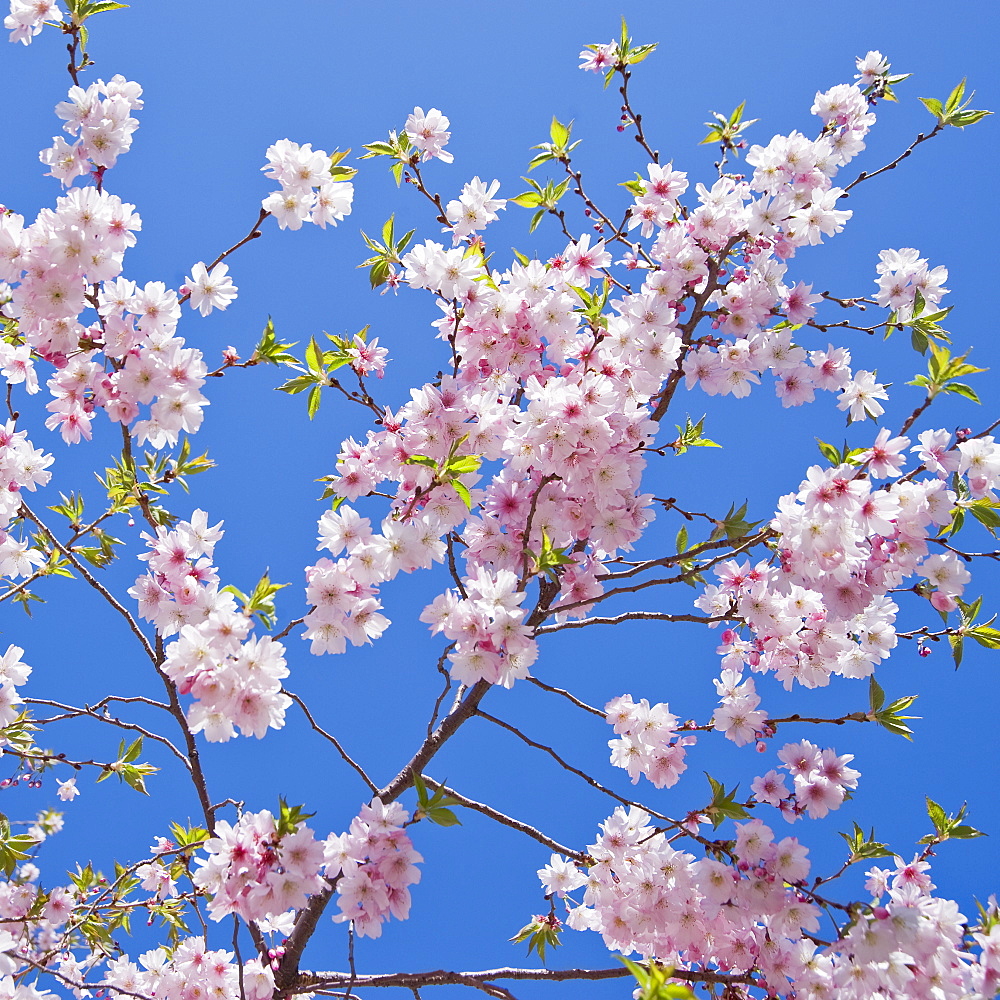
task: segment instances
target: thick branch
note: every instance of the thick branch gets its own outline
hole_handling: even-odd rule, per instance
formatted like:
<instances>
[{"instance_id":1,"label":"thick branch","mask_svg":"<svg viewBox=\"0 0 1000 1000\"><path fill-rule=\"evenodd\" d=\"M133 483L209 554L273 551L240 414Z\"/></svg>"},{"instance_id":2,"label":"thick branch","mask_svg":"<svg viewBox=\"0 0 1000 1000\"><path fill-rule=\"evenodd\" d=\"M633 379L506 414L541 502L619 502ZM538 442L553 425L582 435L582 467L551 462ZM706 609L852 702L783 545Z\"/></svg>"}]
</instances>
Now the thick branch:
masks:
<instances>
[{"instance_id":1,"label":"thick branch","mask_svg":"<svg viewBox=\"0 0 1000 1000\"><path fill-rule=\"evenodd\" d=\"M632 974L623 966L606 969L521 969L508 967L474 972L460 972L441 970L417 973L358 974L353 984L360 987L403 987L407 988L442 985L469 985L487 983L497 980L529 980L558 982L576 980L597 980L625 978ZM753 977L745 974L730 975L708 971L686 970L674 970L669 978L693 982L712 983L722 985L741 984L754 985ZM296 987L297 992L309 992L346 986L351 980L350 973L330 972L319 972L302 976Z\"/></svg>"},{"instance_id":2,"label":"thick branch","mask_svg":"<svg viewBox=\"0 0 1000 1000\"><path fill-rule=\"evenodd\" d=\"M376 794L385 805L392 802L412 786L414 774L422 774L423 769L461 725L475 713L480 702L492 685L488 682L481 680L468 690L464 698L425 740L411 760L390 783ZM330 883L325 891L312 897L301 911L285 945L285 954L275 977L277 994L287 996L294 992L298 977L299 960L335 890L335 883Z\"/></svg>"}]
</instances>

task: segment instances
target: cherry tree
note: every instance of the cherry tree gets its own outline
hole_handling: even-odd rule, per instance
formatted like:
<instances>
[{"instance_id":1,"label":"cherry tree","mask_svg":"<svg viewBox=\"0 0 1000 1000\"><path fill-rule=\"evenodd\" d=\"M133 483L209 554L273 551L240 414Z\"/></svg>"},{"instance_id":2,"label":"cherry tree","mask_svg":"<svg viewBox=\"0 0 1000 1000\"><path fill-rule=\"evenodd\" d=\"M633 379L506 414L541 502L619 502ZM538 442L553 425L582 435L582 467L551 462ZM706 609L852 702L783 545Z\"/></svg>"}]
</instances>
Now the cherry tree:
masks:
<instances>
[{"instance_id":1,"label":"cherry tree","mask_svg":"<svg viewBox=\"0 0 1000 1000\"><path fill-rule=\"evenodd\" d=\"M641 166L605 199L585 181L573 126L554 117L515 194L493 177L456 178L446 111L420 106L359 154L281 138L262 152L264 188L241 239L200 231L183 284L129 278L125 257L141 238L143 209L114 194L115 166L131 146L146 104L140 82L93 73L89 31L124 4L99 0L12 0L5 23L13 43L61 31L69 55L69 90L54 108L61 134L39 155L54 195L35 215L14 204L0 212L0 349L8 418L0 434L0 601L25 610L67 588L90 592L127 638L131 687L110 692L96 675L82 704L32 693L46 665L13 641L0 659L4 788L47 788L56 800L23 825L28 798L13 799L0 826L3 991L22 1000L46 994L235 999L457 986L510 998L518 982L614 981L644 997L994 997L1000 981L1000 917L994 900L953 902L931 879L939 847L982 836L962 803L927 801L927 832L916 845L888 844L854 820L844 820L839 854L811 852L816 830L865 783L850 738L860 728L887 742L924 738L889 658L1000 647L976 572L995 561L1000 453L990 416L956 429L934 419L943 399L977 402L979 367L948 333L947 265L892 242L871 260L871 287L833 291L809 269L810 252L851 225L851 191L893 170L926 143L985 119L962 82L941 99L923 98L928 126L888 163L865 161L866 137L908 81L874 50L802 111L802 129L755 143L744 104L707 122L715 173L698 180L659 152L633 96L633 73L658 47L629 36L583 47L579 69L596 74L621 107L615 130L633 137ZM207 350L201 321L237 300L240 254L265 253L274 229L336 228L353 212L355 185L382 169L429 210L424 228L401 232L393 214L361 238L371 289L433 303L438 369L409 375L409 397L390 398L380 382L407 347L371 330L291 338L269 319L252 349ZM264 574L243 589L225 576L226 512L198 505L199 477L215 464L196 442L213 394L266 368L285 418L309 422L335 404L347 429L333 460L317 459L316 549L300 587ZM397 968L389 951L367 969L354 948L420 911L424 855L437 832L460 839L474 820L531 843L538 870L512 871L490 856L491 879L534 881L537 904L511 936L532 958L522 968ZM809 405L842 414L848 440L824 442L766 511L751 511L714 438L712 401L773 392L791 422ZM650 622L660 651L679 627L709 636L691 672L712 699L707 712L640 688L626 661L604 672L598 705L546 672L546 650L577 633L617 632ZM596 793L589 840L566 843L541 823L479 800L438 768L482 726L537 755L525 786L572 778ZM180 787L184 810L102 875L85 857L67 876L45 859L77 796L100 797L113 777L130 791L133 811ZM298 695L297 673L392 642L389 597L408 577L419 581L419 616L436 646L426 663L399 650L396 676L353 691L331 679L324 697ZM319 779L303 803L260 781L251 800L214 760L235 761L294 726L308 730L311 750L299 768L341 769L354 784L336 787L342 827L320 824L333 809ZM435 696L413 701L417 735L384 778L345 736L343 716L414 673L433 679ZM889 338L907 341L914 409L895 425L886 408L902 382L854 360ZM505 258L489 227L518 209L549 250ZM525 690L567 721L549 734L527 732L506 711ZM615 956L587 968L560 966L558 946L587 935ZM712 506L692 505L684 462L715 460ZM65 722L91 726L88 755L61 750ZM59 439L99 477L99 490L54 456ZM87 448L115 436L112 465ZM832 689L857 707L826 714ZM608 758L600 768L573 763L595 749Z\"/></svg>"}]
</instances>

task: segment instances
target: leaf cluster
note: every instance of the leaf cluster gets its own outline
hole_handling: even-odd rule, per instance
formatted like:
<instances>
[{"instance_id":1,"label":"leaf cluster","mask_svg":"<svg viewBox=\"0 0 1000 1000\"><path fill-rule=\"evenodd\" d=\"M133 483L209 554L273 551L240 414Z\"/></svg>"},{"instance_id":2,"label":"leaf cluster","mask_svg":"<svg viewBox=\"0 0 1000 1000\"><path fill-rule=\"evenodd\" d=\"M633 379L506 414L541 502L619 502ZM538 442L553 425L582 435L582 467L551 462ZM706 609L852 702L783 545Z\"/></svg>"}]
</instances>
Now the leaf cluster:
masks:
<instances>
[{"instance_id":1,"label":"leaf cluster","mask_svg":"<svg viewBox=\"0 0 1000 1000\"><path fill-rule=\"evenodd\" d=\"M367 152L359 158L363 160L383 156L387 156L397 161L389 167L398 187L401 182L404 169L414 163L419 154L418 150L413 149L409 137L405 131L398 134L390 130L387 141L379 141L363 144Z\"/></svg>"},{"instance_id":2,"label":"leaf cluster","mask_svg":"<svg viewBox=\"0 0 1000 1000\"><path fill-rule=\"evenodd\" d=\"M461 481L460 476L477 472L481 464L481 456L459 454L458 449L467 439L467 434L452 444L446 457L440 461L429 456L418 454L409 455L405 460L406 464L421 465L432 469L434 473L430 489L443 485L451 486L468 509L472 510L472 498L468 487Z\"/></svg>"},{"instance_id":3,"label":"leaf cluster","mask_svg":"<svg viewBox=\"0 0 1000 1000\"><path fill-rule=\"evenodd\" d=\"M951 126L961 128L977 123L992 112L988 110L977 110L969 108L974 92L962 103L965 96L966 78L960 82L943 102L933 98L919 98L925 106L938 120L938 127Z\"/></svg>"},{"instance_id":4,"label":"leaf cluster","mask_svg":"<svg viewBox=\"0 0 1000 1000\"><path fill-rule=\"evenodd\" d=\"M555 211L557 205L568 189L571 178L565 179L557 184L549 178L544 187L529 177L521 177L531 189L507 200L522 207L536 209L529 224L529 234L535 230L546 212ZM528 257L521 260L522 265L528 264Z\"/></svg>"},{"instance_id":5,"label":"leaf cluster","mask_svg":"<svg viewBox=\"0 0 1000 1000\"><path fill-rule=\"evenodd\" d=\"M9 820L5 815L0 814L0 868L9 879L18 863L29 858L31 849L37 846L37 841L28 834L13 834Z\"/></svg>"},{"instance_id":6,"label":"leaf cluster","mask_svg":"<svg viewBox=\"0 0 1000 1000\"><path fill-rule=\"evenodd\" d=\"M705 772L711 788L713 796L709 805L701 811L713 824L713 828L717 828L727 819L744 819L749 815L745 807L736 801L735 796L739 786L734 786L732 790L727 790L724 785Z\"/></svg>"},{"instance_id":7,"label":"leaf cluster","mask_svg":"<svg viewBox=\"0 0 1000 1000\"><path fill-rule=\"evenodd\" d=\"M902 713L914 703L918 696L904 696L896 699L888 705L885 704L885 692L872 675L869 684L870 704L869 719L876 722L885 728L891 733L902 736L908 740L912 740L913 730L906 724L907 720L917 719L921 717L903 715Z\"/></svg>"},{"instance_id":8,"label":"leaf cluster","mask_svg":"<svg viewBox=\"0 0 1000 1000\"><path fill-rule=\"evenodd\" d=\"M362 231L361 235L366 244L374 253L357 267L370 267L369 276L370 284L373 289L385 283L390 273L391 265L401 263L401 259L416 230L411 229L396 241L394 233L394 213L384 224L381 231L381 242L373 239Z\"/></svg>"},{"instance_id":9,"label":"leaf cluster","mask_svg":"<svg viewBox=\"0 0 1000 1000\"><path fill-rule=\"evenodd\" d=\"M736 141L744 130L760 119L743 120L742 116L745 109L746 102L742 101L729 116L713 111L709 112L715 121L703 123L710 131L699 144L720 144L727 152L737 152Z\"/></svg>"},{"instance_id":10,"label":"leaf cluster","mask_svg":"<svg viewBox=\"0 0 1000 1000\"><path fill-rule=\"evenodd\" d=\"M414 820L426 818L437 825L448 827L462 824L450 807L461 804L456 800L447 795L442 787L437 788L433 795L429 795L427 787L421 776L414 772L413 779L418 801L418 806L414 813Z\"/></svg>"},{"instance_id":11,"label":"leaf cluster","mask_svg":"<svg viewBox=\"0 0 1000 1000\"><path fill-rule=\"evenodd\" d=\"M930 341L927 346L930 352L928 359L928 375L918 375L908 384L925 388L930 399L934 399L939 393L955 393L976 403L980 402L978 395L967 383L956 381L961 377L984 372L988 370L966 363L969 352L957 357L952 357L948 349Z\"/></svg>"},{"instance_id":12,"label":"leaf cluster","mask_svg":"<svg viewBox=\"0 0 1000 1000\"><path fill-rule=\"evenodd\" d=\"M303 373L275 388L293 395L308 390L307 411L310 421L316 415L320 405L322 388L331 386L333 373L353 360L349 350L353 347L353 342L340 336L326 333L327 338L335 346L329 350L321 349L315 337L311 338L304 355L304 365L295 360L285 363ZM358 332L357 336L363 343L366 339L369 326L367 325Z\"/></svg>"},{"instance_id":13,"label":"leaf cluster","mask_svg":"<svg viewBox=\"0 0 1000 1000\"><path fill-rule=\"evenodd\" d=\"M551 161L555 161L565 164L569 162L571 152L579 145L582 140L570 142L573 125L573 121L563 124L554 115L550 127L550 141L541 143L531 147L542 151L532 158L528 167L529 172L539 165Z\"/></svg>"},{"instance_id":14,"label":"leaf cluster","mask_svg":"<svg viewBox=\"0 0 1000 1000\"><path fill-rule=\"evenodd\" d=\"M710 541L717 541L724 537L729 541L737 541L749 536L763 521L751 522L745 520L748 505L746 501L738 510L732 504L725 518L718 521L710 536Z\"/></svg>"},{"instance_id":15,"label":"leaf cluster","mask_svg":"<svg viewBox=\"0 0 1000 1000\"><path fill-rule=\"evenodd\" d=\"M284 798L279 798L279 814L276 818L276 826L279 837L291 835L307 820L316 814L306 813L303 806L289 806Z\"/></svg>"},{"instance_id":16,"label":"leaf cluster","mask_svg":"<svg viewBox=\"0 0 1000 1000\"><path fill-rule=\"evenodd\" d=\"M846 842L851 852L846 864L853 864L860 861L866 861L890 856L894 853L888 849L886 844L876 841L873 828L866 837L866 835L860 826L854 821L851 834L840 832L839 834Z\"/></svg>"},{"instance_id":17,"label":"leaf cluster","mask_svg":"<svg viewBox=\"0 0 1000 1000\"><path fill-rule=\"evenodd\" d=\"M546 916L537 916L509 939L513 943L528 942L528 955L535 951L544 965L546 948L557 948L560 944L559 936L561 931L561 926L557 918L553 914Z\"/></svg>"},{"instance_id":18,"label":"leaf cluster","mask_svg":"<svg viewBox=\"0 0 1000 1000\"><path fill-rule=\"evenodd\" d=\"M975 620L981 609L983 598L981 595L976 601L967 603L956 597L962 623L949 638L956 669L960 666L963 658L965 638L971 638L985 648L995 650L1000 649L1000 631L991 626L996 619L996 614L985 622L976 624Z\"/></svg>"},{"instance_id":19,"label":"leaf cluster","mask_svg":"<svg viewBox=\"0 0 1000 1000\"><path fill-rule=\"evenodd\" d=\"M120 742L117 761L107 766L97 778L98 783L107 779L113 774L117 775L120 780L143 794L148 794L145 784L145 778L160 769L145 763L135 763L141 754L143 745L143 737L139 736L127 747L124 738Z\"/></svg>"},{"instance_id":20,"label":"leaf cluster","mask_svg":"<svg viewBox=\"0 0 1000 1000\"><path fill-rule=\"evenodd\" d=\"M290 584L276 584L271 582L269 575L269 570L265 570L249 595L230 585L221 588L222 592L232 593L242 604L242 613L247 616L257 616L267 630L273 629L276 618L276 610L274 602L274 594Z\"/></svg>"},{"instance_id":21,"label":"leaf cluster","mask_svg":"<svg viewBox=\"0 0 1000 1000\"><path fill-rule=\"evenodd\" d=\"M619 958L637 980L638 988L633 995L636 1000L693 1000L695 993L689 985L668 979L674 972L673 967L661 965L652 959L644 965L620 954Z\"/></svg>"},{"instance_id":22,"label":"leaf cluster","mask_svg":"<svg viewBox=\"0 0 1000 1000\"><path fill-rule=\"evenodd\" d=\"M562 566L572 564L574 560L569 554L569 547L556 548L552 546L551 540L543 529L541 539L541 549L536 553L533 549L525 547L531 561L531 575L542 575L546 576L555 583L558 583L558 569Z\"/></svg>"},{"instance_id":23,"label":"leaf cluster","mask_svg":"<svg viewBox=\"0 0 1000 1000\"><path fill-rule=\"evenodd\" d=\"M692 447L710 447L721 448L721 445L703 436L703 427L706 416L704 415L694 424L689 416L686 417L685 426L675 425L679 436L667 446L674 450L675 455L683 454Z\"/></svg>"},{"instance_id":24,"label":"leaf cluster","mask_svg":"<svg viewBox=\"0 0 1000 1000\"><path fill-rule=\"evenodd\" d=\"M956 815L948 815L941 806L926 796L927 814L931 820L935 832L924 836L917 843L922 844L937 844L949 839L972 839L987 835L964 822L967 811L967 804L963 804Z\"/></svg>"}]
</instances>

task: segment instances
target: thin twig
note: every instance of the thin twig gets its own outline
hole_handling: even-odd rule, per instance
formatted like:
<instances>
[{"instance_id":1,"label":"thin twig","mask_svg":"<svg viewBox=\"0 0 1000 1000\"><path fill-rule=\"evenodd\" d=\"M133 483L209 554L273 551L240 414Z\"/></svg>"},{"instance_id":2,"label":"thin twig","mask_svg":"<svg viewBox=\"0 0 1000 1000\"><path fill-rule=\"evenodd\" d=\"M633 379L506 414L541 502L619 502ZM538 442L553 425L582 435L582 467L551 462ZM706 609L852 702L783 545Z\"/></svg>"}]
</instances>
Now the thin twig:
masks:
<instances>
[{"instance_id":1,"label":"thin twig","mask_svg":"<svg viewBox=\"0 0 1000 1000\"><path fill-rule=\"evenodd\" d=\"M369 777L365 771L346 751L336 737L325 730L317 723L309 709L301 698L283 687L282 692L296 703L304 713L313 730L326 739L333 745L343 760L356 771L371 791L377 795L378 787Z\"/></svg>"},{"instance_id":2,"label":"thin twig","mask_svg":"<svg viewBox=\"0 0 1000 1000\"><path fill-rule=\"evenodd\" d=\"M421 779L432 788L441 790L459 804L482 814L502 825L521 832L554 851L578 861L582 862L587 858L586 854L564 846L528 824L507 815L486 804L470 799L446 785L431 778L425 774Z\"/></svg>"},{"instance_id":3,"label":"thin twig","mask_svg":"<svg viewBox=\"0 0 1000 1000\"><path fill-rule=\"evenodd\" d=\"M549 692L557 694L567 699L577 706L594 715L602 719L606 719L606 713L584 702L566 690L549 685L534 677L528 676L528 681L538 687Z\"/></svg>"}]
</instances>

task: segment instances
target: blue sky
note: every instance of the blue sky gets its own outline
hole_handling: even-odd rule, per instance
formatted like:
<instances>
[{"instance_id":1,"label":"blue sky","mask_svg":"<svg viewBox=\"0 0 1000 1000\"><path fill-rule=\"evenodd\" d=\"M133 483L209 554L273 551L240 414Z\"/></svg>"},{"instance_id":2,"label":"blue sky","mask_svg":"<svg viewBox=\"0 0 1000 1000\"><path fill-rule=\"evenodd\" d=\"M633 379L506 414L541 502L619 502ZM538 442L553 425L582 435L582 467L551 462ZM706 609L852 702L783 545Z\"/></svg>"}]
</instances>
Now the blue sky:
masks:
<instances>
[{"instance_id":1,"label":"blue sky","mask_svg":"<svg viewBox=\"0 0 1000 1000\"><path fill-rule=\"evenodd\" d=\"M93 77L122 74L143 84L146 104L132 150L109 175L108 188L136 205L144 223L138 246L126 258L126 276L178 286L197 260L209 260L247 232L270 185L259 172L267 146L279 138L353 150L402 126L413 105L439 108L451 118L453 166L430 164L427 182L449 200L473 176L501 180L501 197L520 192L531 145L546 140L550 118L573 121L588 190L617 214L629 198L617 185L647 165L630 133L617 134L617 94L575 67L582 44L612 40L624 12L635 40L662 43L634 75L633 97L655 146L693 179L711 182L713 149L699 145L708 115L747 102L751 142L816 125L808 111L815 92L852 78L855 57L877 48L912 78L899 86L900 104L881 104L867 152L847 172L884 165L933 121L916 97L943 97L965 75L979 108L1000 106L993 48L997 17L982 4L913 2L755 5L512 1L491 9L458 0L409 7L393 3L289 2L282 6L140 2L92 21ZM879 675L890 696L921 692L914 744L865 728L794 734L854 755L863 780L855 798L825 820L799 824L794 831L829 868L840 863L839 831L856 819L907 857L926 828L924 793L953 810L968 799L974 823L993 838L945 846L934 867L939 892L964 906L994 891L1000 818L994 789L998 775L990 709L997 701L997 665L977 646L956 673L943 648L924 660L903 644ZM380 162L360 164L354 213L334 231L279 232L275 224L228 262L241 296L225 314L186 314L180 331L214 366L226 344L248 357L269 314L287 341L371 327L393 361L376 395L394 410L445 362L429 323L438 313L429 297L413 292L382 296L368 290L360 231L375 232L392 212L398 226L436 240L439 227L420 198L395 186ZM926 426L984 426L995 419L998 349L992 306L996 124L991 120L928 142L897 170L859 186L849 201L855 215L841 236L796 258L792 274L838 296L871 293L879 249L912 246L948 269L953 342L989 371L977 384L985 405L944 402ZM223 579L246 590L267 566L274 580L292 583L277 599L285 619L303 614L302 567L315 559L318 477L331 473L342 438L364 435L362 416L330 397L310 423L302 399L273 392L281 374L261 366L212 381L205 427L193 441L219 464L173 500L182 517L201 506L228 528L217 554ZM462 828L413 830L426 862L409 921L358 947L359 969L484 968L523 963L523 949L505 941L543 905L534 872L549 859L547 850L464 812ZM377 645L339 657L314 658L292 637L289 684L382 782L394 775L418 743L439 686L434 664L441 648L417 619L420 608L446 585L425 573L382 589L392 628ZM659 467L653 489L719 513L748 499L753 519L766 518L818 458L813 438L869 444L868 428L846 428L832 398L789 412L762 386L747 401L680 395L676 420L707 413L706 432L725 449L688 454ZM634 623L624 628L570 632L545 640L535 674L598 706L625 690L706 722L714 706L715 636L695 627ZM134 645L83 585L51 582L32 621L7 605L0 626L36 669L28 693L82 704L108 692L155 691ZM475 719L430 770L474 799L484 799L575 847L591 843L611 804L506 735ZM307 805L319 834L344 830L365 796L359 781L302 728L293 710L289 727L261 742L239 740L205 754L214 792L274 809L279 795ZM0 72L10 109L0 201L30 218L60 192L35 159L59 129L52 109L68 86L59 34L47 32L29 49L0 49ZM136 860L170 819L194 818L196 802L166 761L149 803L108 783L85 789L43 857L56 873L79 858ZM607 762L608 727L533 687L493 692L485 706L627 795L633 788ZM636 792L674 815L705 803L704 769L732 784L761 772L753 750L706 738L675 790ZM901 337L885 343L849 341L856 367L874 368L893 384L888 426L898 426L922 397L905 384L923 365ZM88 489L115 446L107 428L73 450L42 430L30 436L57 456L55 489ZM836 714L865 707L864 685L843 683L818 694L761 685L772 713ZM566 244L546 221L529 236L527 212L513 205L486 236L502 262L508 246L545 259ZM118 746L112 731L63 725L58 749L100 758ZM596 936L568 933L551 966L613 965ZM344 928L326 922L304 965L341 969L346 963ZM53 782L39 790L8 792L0 807L13 818L55 802ZM122 594L137 574L138 532L121 523L115 531L134 544L107 578ZM621 997L624 984L547 987L560 996ZM642 552L668 545L679 524L661 515ZM653 597L641 606L684 612L693 593ZM986 564L972 585L1000 608L1000 593ZM25 408L25 427L39 427L43 398ZM900 621L914 626L929 620L917 606ZM516 988L519 998L545 995L545 986ZM988 548L989 536L969 532L969 547Z\"/></svg>"}]
</instances>

